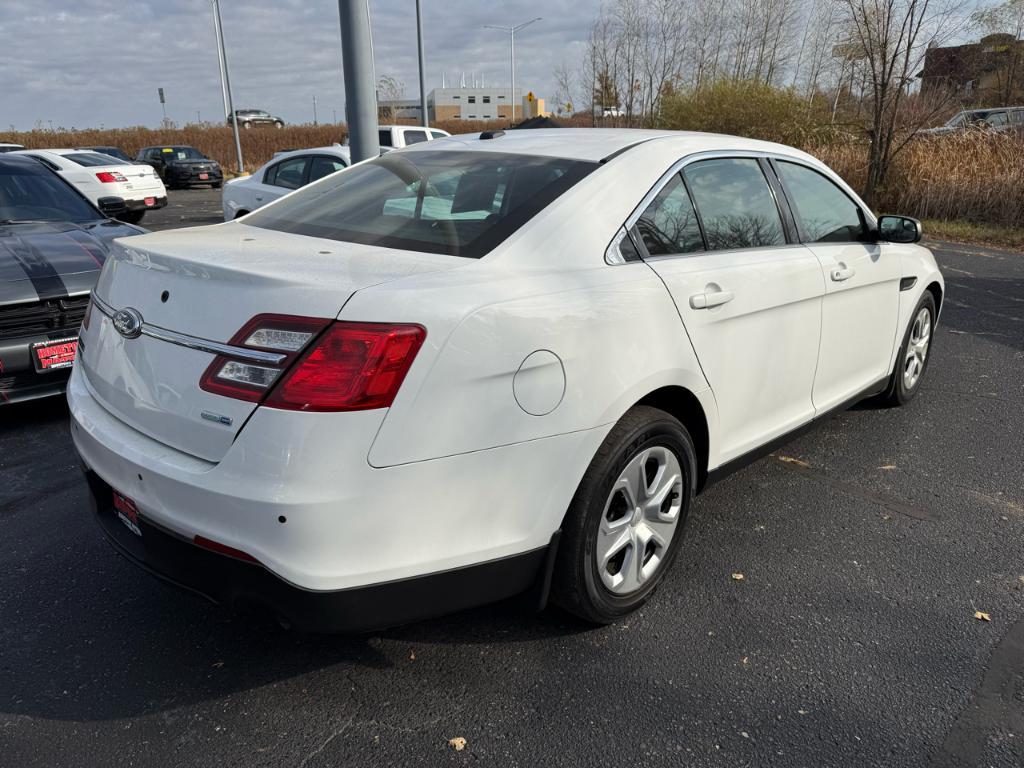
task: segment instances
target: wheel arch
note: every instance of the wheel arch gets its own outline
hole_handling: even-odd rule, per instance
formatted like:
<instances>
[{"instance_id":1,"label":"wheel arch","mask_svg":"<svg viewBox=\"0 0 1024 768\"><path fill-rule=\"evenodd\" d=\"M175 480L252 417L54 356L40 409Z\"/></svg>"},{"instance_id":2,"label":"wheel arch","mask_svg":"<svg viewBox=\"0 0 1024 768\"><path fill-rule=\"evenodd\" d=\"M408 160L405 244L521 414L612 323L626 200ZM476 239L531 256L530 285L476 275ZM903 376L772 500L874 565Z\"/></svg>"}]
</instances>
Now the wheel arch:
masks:
<instances>
[{"instance_id":1,"label":"wheel arch","mask_svg":"<svg viewBox=\"0 0 1024 768\"><path fill-rule=\"evenodd\" d=\"M925 289L932 294L936 304L936 316L938 317L941 313L943 294L943 289L938 281L932 281Z\"/></svg>"},{"instance_id":2,"label":"wheel arch","mask_svg":"<svg viewBox=\"0 0 1024 768\"><path fill-rule=\"evenodd\" d=\"M234 219L238 219L250 213L250 211L242 209L241 209L235 213Z\"/></svg>"},{"instance_id":3,"label":"wheel arch","mask_svg":"<svg viewBox=\"0 0 1024 768\"><path fill-rule=\"evenodd\" d=\"M707 416L701 402L693 392L681 385L664 386L649 393L635 403L633 407L644 405L660 409L668 413L677 419L685 426L693 441L698 463L697 472L697 479L695 491L699 493L704 487L707 479L710 444L710 431Z\"/></svg>"}]
</instances>

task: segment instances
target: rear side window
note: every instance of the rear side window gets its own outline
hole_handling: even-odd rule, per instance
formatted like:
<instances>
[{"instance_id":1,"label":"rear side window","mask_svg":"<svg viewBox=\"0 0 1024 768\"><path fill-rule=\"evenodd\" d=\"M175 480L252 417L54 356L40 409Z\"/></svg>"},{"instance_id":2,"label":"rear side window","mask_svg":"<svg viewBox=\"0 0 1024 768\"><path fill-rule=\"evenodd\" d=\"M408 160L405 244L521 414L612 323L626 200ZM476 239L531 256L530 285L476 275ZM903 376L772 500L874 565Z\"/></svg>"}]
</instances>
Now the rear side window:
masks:
<instances>
[{"instance_id":1,"label":"rear side window","mask_svg":"<svg viewBox=\"0 0 1024 768\"><path fill-rule=\"evenodd\" d=\"M388 129L379 129L379 145L383 147L392 147L392 132Z\"/></svg>"},{"instance_id":2,"label":"rear side window","mask_svg":"<svg viewBox=\"0 0 1024 768\"><path fill-rule=\"evenodd\" d=\"M310 170L308 183L318 180L334 172L341 170L346 167L345 163L339 158L331 157L322 155L312 156L310 163Z\"/></svg>"},{"instance_id":3,"label":"rear side window","mask_svg":"<svg viewBox=\"0 0 1024 768\"><path fill-rule=\"evenodd\" d=\"M404 133L406 146L422 142L427 141L428 137L426 131L416 130L409 130Z\"/></svg>"},{"instance_id":4,"label":"rear side window","mask_svg":"<svg viewBox=\"0 0 1024 768\"><path fill-rule=\"evenodd\" d=\"M866 228L859 207L838 186L821 174L800 164L776 160L776 165L801 226L803 239L808 242L855 242L865 240Z\"/></svg>"},{"instance_id":5,"label":"rear side window","mask_svg":"<svg viewBox=\"0 0 1024 768\"><path fill-rule=\"evenodd\" d=\"M780 212L757 160L749 158L729 158L699 161L686 167L684 173L702 221L708 249L717 250L775 246L786 243Z\"/></svg>"},{"instance_id":6,"label":"rear side window","mask_svg":"<svg viewBox=\"0 0 1024 768\"><path fill-rule=\"evenodd\" d=\"M250 214L245 223L269 229L342 241L425 252L479 258L499 244L597 167L596 163L565 159L489 152L419 151L407 153L388 153Z\"/></svg>"},{"instance_id":7,"label":"rear side window","mask_svg":"<svg viewBox=\"0 0 1024 768\"><path fill-rule=\"evenodd\" d=\"M430 132L432 139L439 139L446 138L448 134L438 131L432 131Z\"/></svg>"},{"instance_id":8,"label":"rear side window","mask_svg":"<svg viewBox=\"0 0 1024 768\"><path fill-rule=\"evenodd\" d=\"M264 179L265 184L291 189L296 189L303 186L308 158L303 156L286 159L278 163L267 170Z\"/></svg>"},{"instance_id":9,"label":"rear side window","mask_svg":"<svg viewBox=\"0 0 1024 768\"><path fill-rule=\"evenodd\" d=\"M680 176L676 174L660 191L634 225L650 255L681 254L704 250L704 244L694 207Z\"/></svg>"}]
</instances>

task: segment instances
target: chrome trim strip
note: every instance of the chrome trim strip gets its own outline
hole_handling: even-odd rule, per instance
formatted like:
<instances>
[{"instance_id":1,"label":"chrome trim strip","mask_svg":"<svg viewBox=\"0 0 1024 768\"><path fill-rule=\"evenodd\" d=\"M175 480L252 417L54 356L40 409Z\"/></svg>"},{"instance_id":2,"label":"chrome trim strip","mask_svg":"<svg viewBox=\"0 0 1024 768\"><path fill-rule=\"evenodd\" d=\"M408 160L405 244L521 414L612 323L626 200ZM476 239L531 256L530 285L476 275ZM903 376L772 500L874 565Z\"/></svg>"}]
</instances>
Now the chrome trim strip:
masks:
<instances>
[{"instance_id":1,"label":"chrome trim strip","mask_svg":"<svg viewBox=\"0 0 1024 768\"><path fill-rule=\"evenodd\" d=\"M278 365L288 357L284 354L260 351L221 343L196 337L155 326L144 322L141 329L141 334L161 341L212 354L225 356L246 361L274 365ZM98 310L109 318L115 314L115 310L93 293L92 300Z\"/></svg>"}]
</instances>

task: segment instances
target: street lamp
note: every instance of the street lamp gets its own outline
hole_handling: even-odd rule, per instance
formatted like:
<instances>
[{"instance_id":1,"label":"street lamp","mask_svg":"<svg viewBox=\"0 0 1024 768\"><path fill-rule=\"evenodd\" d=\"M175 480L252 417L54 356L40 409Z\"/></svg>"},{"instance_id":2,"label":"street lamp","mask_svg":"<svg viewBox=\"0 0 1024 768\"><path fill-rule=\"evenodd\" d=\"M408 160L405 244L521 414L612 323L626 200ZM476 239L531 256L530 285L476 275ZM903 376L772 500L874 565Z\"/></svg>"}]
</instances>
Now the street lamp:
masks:
<instances>
[{"instance_id":1,"label":"street lamp","mask_svg":"<svg viewBox=\"0 0 1024 768\"><path fill-rule=\"evenodd\" d=\"M236 155L238 174L244 173L244 168L237 116L234 110L224 38L220 11L219 0L212 0L215 26L219 54L222 67L222 87L227 103L228 115L231 119Z\"/></svg>"},{"instance_id":2,"label":"street lamp","mask_svg":"<svg viewBox=\"0 0 1024 768\"><path fill-rule=\"evenodd\" d=\"M510 48L511 78L512 124L515 125L517 103L515 97L515 34L518 31L533 23L542 19L542 17L536 17L526 22L513 26L484 25L484 28L496 29L510 33Z\"/></svg>"}]
</instances>

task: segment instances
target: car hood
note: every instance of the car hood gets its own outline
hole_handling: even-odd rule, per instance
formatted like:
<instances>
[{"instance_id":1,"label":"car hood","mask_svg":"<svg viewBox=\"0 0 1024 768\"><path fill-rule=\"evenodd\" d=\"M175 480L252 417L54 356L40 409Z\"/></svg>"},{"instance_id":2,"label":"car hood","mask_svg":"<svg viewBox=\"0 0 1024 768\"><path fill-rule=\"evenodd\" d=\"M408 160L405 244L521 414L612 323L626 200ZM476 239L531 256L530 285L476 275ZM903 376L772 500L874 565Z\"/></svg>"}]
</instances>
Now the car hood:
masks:
<instances>
[{"instance_id":1,"label":"car hood","mask_svg":"<svg viewBox=\"0 0 1024 768\"><path fill-rule=\"evenodd\" d=\"M43 222L7 225L0 225L0 303L60 297L90 290L95 283L99 272L108 255L108 245L112 238L141 233L145 230L116 222L101 221L82 225L69 222Z\"/></svg>"}]
</instances>

